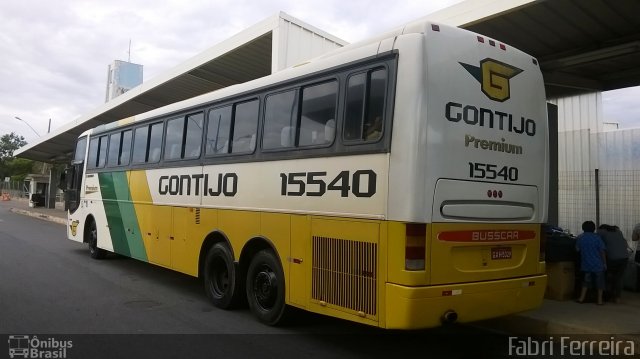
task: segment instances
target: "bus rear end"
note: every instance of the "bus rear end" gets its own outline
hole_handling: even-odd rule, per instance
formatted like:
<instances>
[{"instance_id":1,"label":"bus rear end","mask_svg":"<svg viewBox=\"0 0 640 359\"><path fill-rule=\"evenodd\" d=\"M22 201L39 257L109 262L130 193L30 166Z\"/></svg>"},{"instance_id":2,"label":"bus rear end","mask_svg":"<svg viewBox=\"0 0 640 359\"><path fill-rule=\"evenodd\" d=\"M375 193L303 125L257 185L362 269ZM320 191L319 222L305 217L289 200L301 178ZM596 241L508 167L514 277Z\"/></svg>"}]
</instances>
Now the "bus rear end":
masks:
<instances>
[{"instance_id":1,"label":"bus rear end","mask_svg":"<svg viewBox=\"0 0 640 359\"><path fill-rule=\"evenodd\" d=\"M546 284L540 225L546 221L548 190L548 139L544 87L541 72L536 59L501 42L460 29L427 23L422 36L422 75L421 106L417 107L416 137L412 140L418 151L395 145L404 125L398 124L399 134L394 133L392 148L390 184L404 189L390 193L390 219L398 218L390 224L389 249L389 275L387 283L386 327L407 328L429 327L452 321L470 322L533 309L541 304ZM410 211L394 211L400 207L397 199L407 193ZM412 167L404 170L411 179L393 180L403 166ZM404 81L401 48L398 82ZM395 121L399 121L399 102L397 97ZM406 151L406 159L398 158Z\"/></svg>"}]
</instances>

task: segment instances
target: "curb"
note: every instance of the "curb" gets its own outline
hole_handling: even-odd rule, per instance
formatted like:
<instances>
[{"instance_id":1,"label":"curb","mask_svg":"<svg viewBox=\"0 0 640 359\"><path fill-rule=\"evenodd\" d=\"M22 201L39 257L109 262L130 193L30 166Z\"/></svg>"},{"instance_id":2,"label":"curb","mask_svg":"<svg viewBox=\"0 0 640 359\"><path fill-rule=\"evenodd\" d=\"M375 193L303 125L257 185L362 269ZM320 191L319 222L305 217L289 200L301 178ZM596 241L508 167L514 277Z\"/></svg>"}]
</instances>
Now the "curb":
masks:
<instances>
[{"instance_id":1,"label":"curb","mask_svg":"<svg viewBox=\"0 0 640 359\"><path fill-rule=\"evenodd\" d=\"M32 217L52 222L59 224L66 225L67 223L67 219L36 212L20 209L14 208L10 208L10 212L11 212Z\"/></svg>"}]
</instances>

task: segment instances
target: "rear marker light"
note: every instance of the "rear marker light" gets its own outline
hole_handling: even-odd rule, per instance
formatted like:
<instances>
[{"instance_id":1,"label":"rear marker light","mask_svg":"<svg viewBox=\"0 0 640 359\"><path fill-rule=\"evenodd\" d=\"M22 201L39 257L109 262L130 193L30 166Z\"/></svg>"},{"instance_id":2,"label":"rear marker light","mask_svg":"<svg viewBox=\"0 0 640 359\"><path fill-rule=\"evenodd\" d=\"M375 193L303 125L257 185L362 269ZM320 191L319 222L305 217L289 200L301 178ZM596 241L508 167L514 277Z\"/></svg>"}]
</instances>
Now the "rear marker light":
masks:
<instances>
[{"instance_id":1,"label":"rear marker light","mask_svg":"<svg viewBox=\"0 0 640 359\"><path fill-rule=\"evenodd\" d=\"M491 198L492 196L492 191L490 190L487 191L487 196Z\"/></svg>"},{"instance_id":2,"label":"rear marker light","mask_svg":"<svg viewBox=\"0 0 640 359\"><path fill-rule=\"evenodd\" d=\"M489 43L491 46L495 46L495 41L491 40L489 40Z\"/></svg>"},{"instance_id":3,"label":"rear marker light","mask_svg":"<svg viewBox=\"0 0 640 359\"><path fill-rule=\"evenodd\" d=\"M484 38L480 37L482 36L477 36L477 38L478 42L483 43L484 43Z\"/></svg>"},{"instance_id":4,"label":"rear marker light","mask_svg":"<svg viewBox=\"0 0 640 359\"><path fill-rule=\"evenodd\" d=\"M406 224L405 235L405 270L425 270L426 248L426 224Z\"/></svg>"},{"instance_id":5,"label":"rear marker light","mask_svg":"<svg viewBox=\"0 0 640 359\"><path fill-rule=\"evenodd\" d=\"M432 23L431 27L433 31L437 31L439 32L440 30L439 25L433 24Z\"/></svg>"},{"instance_id":6,"label":"rear marker light","mask_svg":"<svg viewBox=\"0 0 640 359\"><path fill-rule=\"evenodd\" d=\"M534 65L538 65L538 63L536 59L532 59L532 61Z\"/></svg>"},{"instance_id":7,"label":"rear marker light","mask_svg":"<svg viewBox=\"0 0 640 359\"><path fill-rule=\"evenodd\" d=\"M502 198L503 196L503 195L502 191L492 190L488 190L487 192L487 196L490 198Z\"/></svg>"},{"instance_id":8,"label":"rear marker light","mask_svg":"<svg viewBox=\"0 0 640 359\"><path fill-rule=\"evenodd\" d=\"M503 194L502 191L498 191L498 197L501 198L502 198Z\"/></svg>"},{"instance_id":9,"label":"rear marker light","mask_svg":"<svg viewBox=\"0 0 640 359\"><path fill-rule=\"evenodd\" d=\"M499 45L500 49L507 51L506 50L506 46L503 44L501 44Z\"/></svg>"}]
</instances>

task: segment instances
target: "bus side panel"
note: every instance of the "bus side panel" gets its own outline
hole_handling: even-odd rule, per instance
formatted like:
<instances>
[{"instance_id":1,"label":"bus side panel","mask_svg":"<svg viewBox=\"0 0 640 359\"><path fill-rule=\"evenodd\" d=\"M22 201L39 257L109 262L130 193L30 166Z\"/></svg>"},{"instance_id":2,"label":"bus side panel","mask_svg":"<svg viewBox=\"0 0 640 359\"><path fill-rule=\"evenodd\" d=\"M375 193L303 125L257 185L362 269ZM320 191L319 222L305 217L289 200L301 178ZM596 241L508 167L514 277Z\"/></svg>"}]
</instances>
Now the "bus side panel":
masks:
<instances>
[{"instance_id":1,"label":"bus side panel","mask_svg":"<svg viewBox=\"0 0 640 359\"><path fill-rule=\"evenodd\" d=\"M289 302L294 305L307 308L310 297L310 291L309 282L311 267L311 259L308 253L312 253L310 247L311 241L310 237L311 227L310 216L304 215L290 215L291 231L289 275L289 283L288 287Z\"/></svg>"},{"instance_id":2,"label":"bus side panel","mask_svg":"<svg viewBox=\"0 0 640 359\"><path fill-rule=\"evenodd\" d=\"M156 221L171 222L171 217L167 218L166 214L162 213L156 213L159 217L154 217L154 213L153 206L145 172L143 169L139 171L131 171L129 177L129 182L130 192L136 218L139 224L139 228L147 255L148 261L155 264L164 265L168 265L166 250L160 247L159 238L156 238Z\"/></svg>"},{"instance_id":3,"label":"bus side panel","mask_svg":"<svg viewBox=\"0 0 640 359\"><path fill-rule=\"evenodd\" d=\"M311 297L308 309L316 312L363 323L377 325L380 312L380 262L381 250L379 245L381 228L379 221L372 221L316 217L311 218L311 252L309 256L312 268L310 281Z\"/></svg>"}]
</instances>

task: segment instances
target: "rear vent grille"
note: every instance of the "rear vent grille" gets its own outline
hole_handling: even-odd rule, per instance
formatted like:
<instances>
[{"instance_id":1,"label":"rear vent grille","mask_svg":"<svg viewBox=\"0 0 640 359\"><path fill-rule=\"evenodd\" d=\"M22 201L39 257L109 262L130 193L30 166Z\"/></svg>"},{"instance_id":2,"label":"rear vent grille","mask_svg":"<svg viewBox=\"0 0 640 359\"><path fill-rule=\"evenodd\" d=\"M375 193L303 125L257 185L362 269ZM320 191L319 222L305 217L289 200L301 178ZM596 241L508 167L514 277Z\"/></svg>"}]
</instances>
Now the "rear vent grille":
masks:
<instances>
[{"instance_id":1,"label":"rear vent grille","mask_svg":"<svg viewBox=\"0 0 640 359\"><path fill-rule=\"evenodd\" d=\"M200 216L201 212L200 208L196 208L195 211L195 224L200 224Z\"/></svg>"},{"instance_id":2,"label":"rear vent grille","mask_svg":"<svg viewBox=\"0 0 640 359\"><path fill-rule=\"evenodd\" d=\"M377 244L371 243L345 240L341 239L313 236L312 288L312 298L326 303L353 310L361 314L376 316L377 310Z\"/></svg>"}]
</instances>

